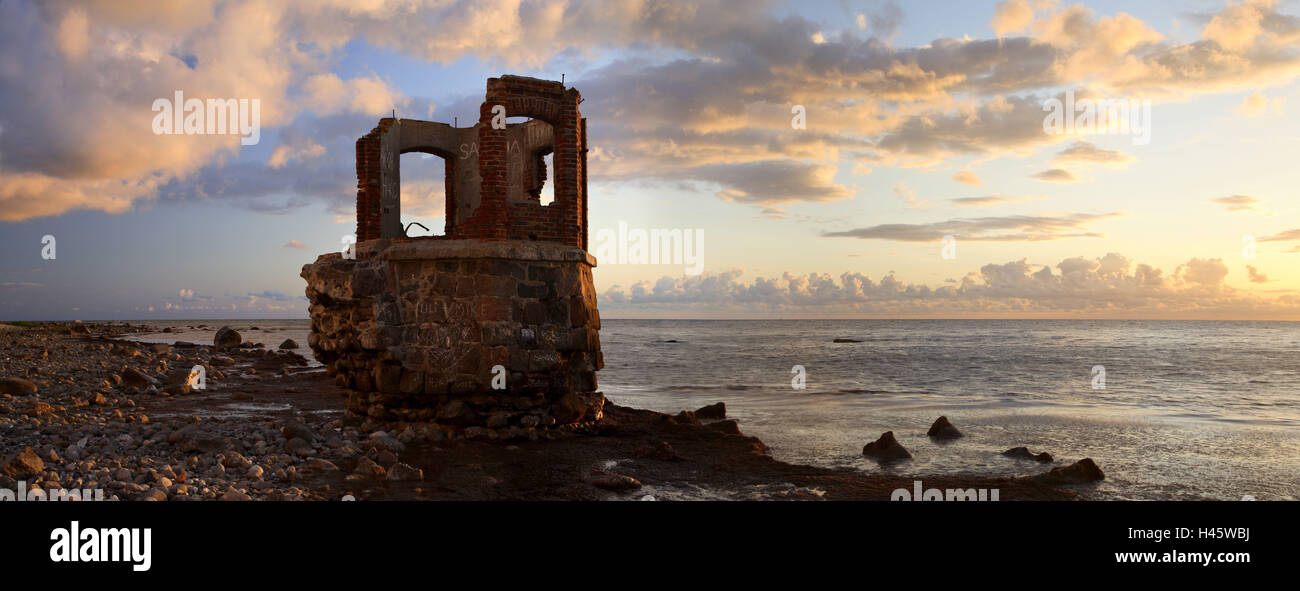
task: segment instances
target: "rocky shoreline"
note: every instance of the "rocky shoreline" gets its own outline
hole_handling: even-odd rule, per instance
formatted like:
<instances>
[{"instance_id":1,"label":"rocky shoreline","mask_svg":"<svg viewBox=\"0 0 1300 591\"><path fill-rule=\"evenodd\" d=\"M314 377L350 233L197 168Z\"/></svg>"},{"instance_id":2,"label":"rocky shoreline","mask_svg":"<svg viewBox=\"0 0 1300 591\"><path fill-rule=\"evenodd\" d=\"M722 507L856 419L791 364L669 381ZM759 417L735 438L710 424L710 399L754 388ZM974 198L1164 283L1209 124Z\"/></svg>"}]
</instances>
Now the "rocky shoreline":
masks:
<instances>
[{"instance_id":1,"label":"rocky shoreline","mask_svg":"<svg viewBox=\"0 0 1300 591\"><path fill-rule=\"evenodd\" d=\"M103 498L113 500L494 500L567 500L707 498L732 499L890 500L891 493L922 480L929 489L1000 489L1000 500L1069 500L1078 495L1059 486L1072 483L1062 477L990 478L963 476L877 476L850 470L793 465L771 458L760 439L747 437L718 405L672 415L606 404L603 418L586 430L504 439L490 432L468 436L429 426L407 426L387 431L364 431L344 421L344 396L334 381L297 354L246 346L227 333L217 345L178 343L166 346L118 339L125 334L152 332L150 327L116 323L45 323L0 329L0 490L103 489Z\"/></svg>"}]
</instances>

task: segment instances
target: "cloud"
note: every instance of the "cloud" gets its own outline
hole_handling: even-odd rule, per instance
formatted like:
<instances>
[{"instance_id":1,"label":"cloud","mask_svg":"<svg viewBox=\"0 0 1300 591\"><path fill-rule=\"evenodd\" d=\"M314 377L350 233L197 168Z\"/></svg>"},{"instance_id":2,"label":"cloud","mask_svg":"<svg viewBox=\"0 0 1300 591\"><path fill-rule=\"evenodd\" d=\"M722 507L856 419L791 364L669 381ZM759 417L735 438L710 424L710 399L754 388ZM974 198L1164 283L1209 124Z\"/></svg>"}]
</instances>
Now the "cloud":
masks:
<instances>
[{"instance_id":1,"label":"cloud","mask_svg":"<svg viewBox=\"0 0 1300 591\"><path fill-rule=\"evenodd\" d=\"M724 187L716 195L723 200L769 206L799 201L830 202L853 198L853 191L833 181L837 169L829 165L813 165L791 160L778 160L732 165L714 165L694 168L681 174L692 179L720 184Z\"/></svg>"},{"instance_id":2,"label":"cloud","mask_svg":"<svg viewBox=\"0 0 1300 591\"><path fill-rule=\"evenodd\" d=\"M263 292L257 293L249 293L248 296L251 300L255 301L258 299L269 299L277 301L290 301L306 297L304 296L293 296L280 292L272 290L264 290Z\"/></svg>"},{"instance_id":3,"label":"cloud","mask_svg":"<svg viewBox=\"0 0 1300 591\"><path fill-rule=\"evenodd\" d=\"M432 107L370 72L342 76L336 71L352 47L450 65L466 58L529 71L574 64L593 141L591 180L705 184L720 198L761 208L782 202L847 200L853 193L824 172L866 153L874 166L927 166L964 153L986 157L1029 154L1069 138L1042 133L1042 101L1062 89L1180 101L1205 93L1278 87L1300 76L1300 23L1270 1L1236 3L1208 16L1198 39L1169 40L1130 14L1103 15L1081 6L1049 2L1002 1L991 13L992 39L940 38L912 48L891 42L903 15L897 3L888 3L835 31L766 3L740 10L729 0L540 3L515 0L405 0L401 2L203 1L163 7L127 2L17 1L0 2L0 217L12 222L87 208L121 214L143 200L220 197L257 211L283 212L320 201L339 211L349 208L353 140L394 108L423 117ZM178 89L195 98L261 98L263 128L288 133L264 162L250 163L231 136L154 136L148 104ZM769 190L747 179L778 162L793 176ZM790 129L790 106L807 107L808 129ZM473 113L478 96L458 106Z\"/></svg>"},{"instance_id":4,"label":"cloud","mask_svg":"<svg viewBox=\"0 0 1300 591\"><path fill-rule=\"evenodd\" d=\"M1025 202L1036 199L1041 199L1041 197L1017 197L998 194L985 196L958 198L950 199L949 202L960 207L987 207L996 205Z\"/></svg>"},{"instance_id":5,"label":"cloud","mask_svg":"<svg viewBox=\"0 0 1300 591\"><path fill-rule=\"evenodd\" d=\"M1258 116L1266 114L1271 111L1279 115L1283 114L1283 107L1286 101L1285 97L1278 97L1271 100L1266 97L1260 92L1256 92L1247 96L1237 108L1238 113L1248 116Z\"/></svg>"},{"instance_id":6,"label":"cloud","mask_svg":"<svg viewBox=\"0 0 1300 591\"><path fill-rule=\"evenodd\" d=\"M440 218L445 217L445 182L441 179L414 179L410 180L403 180L401 188L401 199L403 214L419 218Z\"/></svg>"},{"instance_id":7,"label":"cloud","mask_svg":"<svg viewBox=\"0 0 1300 591\"><path fill-rule=\"evenodd\" d=\"M893 190L896 196L900 198L910 209L927 209L934 205L926 201L917 198L914 190L904 182L900 181L894 185Z\"/></svg>"},{"instance_id":8,"label":"cloud","mask_svg":"<svg viewBox=\"0 0 1300 591\"><path fill-rule=\"evenodd\" d=\"M1065 183L1076 182L1079 180L1074 174L1064 169L1057 168L1046 170L1030 176L1039 180L1051 182L1061 182Z\"/></svg>"},{"instance_id":9,"label":"cloud","mask_svg":"<svg viewBox=\"0 0 1300 591\"><path fill-rule=\"evenodd\" d=\"M1280 233L1264 237L1259 239L1260 242L1289 241L1300 240L1300 229L1291 229Z\"/></svg>"},{"instance_id":10,"label":"cloud","mask_svg":"<svg viewBox=\"0 0 1300 591\"><path fill-rule=\"evenodd\" d=\"M302 242L298 240L294 239L284 245L285 248L302 249L307 249L308 247Z\"/></svg>"},{"instance_id":11,"label":"cloud","mask_svg":"<svg viewBox=\"0 0 1300 591\"><path fill-rule=\"evenodd\" d=\"M45 285L35 282L23 282L8 281L4 282L0 282L0 289L24 289L41 288Z\"/></svg>"},{"instance_id":12,"label":"cloud","mask_svg":"<svg viewBox=\"0 0 1300 591\"><path fill-rule=\"evenodd\" d=\"M1034 19L1034 12L1029 0L1003 0L996 5L993 17L989 26L999 38L1004 36L1008 33L1023 31L1027 29Z\"/></svg>"},{"instance_id":13,"label":"cloud","mask_svg":"<svg viewBox=\"0 0 1300 591\"><path fill-rule=\"evenodd\" d=\"M1261 201L1251 196L1243 195L1234 195L1230 196L1212 199L1211 202L1227 206L1227 212L1254 210L1254 205Z\"/></svg>"},{"instance_id":14,"label":"cloud","mask_svg":"<svg viewBox=\"0 0 1300 591\"><path fill-rule=\"evenodd\" d=\"M1040 241L1082 237L1103 237L1099 233L1087 231L1086 226L1093 222L1119 216L1118 212L1101 214L1072 213L1053 216L1013 216L962 218L926 224L886 224L844 231L823 233L822 236L888 240L906 242L936 242L950 234L960 240L995 242Z\"/></svg>"},{"instance_id":15,"label":"cloud","mask_svg":"<svg viewBox=\"0 0 1300 591\"><path fill-rule=\"evenodd\" d=\"M302 83L306 107L321 115L326 115L341 112L352 112L378 117L389 114L390 110L405 103L405 97L399 92L388 87L386 83L376 76L344 80L332 73L313 75Z\"/></svg>"},{"instance_id":16,"label":"cloud","mask_svg":"<svg viewBox=\"0 0 1300 591\"><path fill-rule=\"evenodd\" d=\"M1102 164L1121 166L1126 166L1134 160L1132 156L1116 150L1108 150L1100 148L1093 144L1085 141L1076 141L1067 148L1059 153L1055 159L1056 162L1065 163Z\"/></svg>"},{"instance_id":17,"label":"cloud","mask_svg":"<svg viewBox=\"0 0 1300 591\"><path fill-rule=\"evenodd\" d=\"M1190 283L1202 285L1215 285L1220 284L1229 272L1227 267L1221 259L1203 259L1194 258L1176 269L1175 275L1180 276Z\"/></svg>"},{"instance_id":18,"label":"cloud","mask_svg":"<svg viewBox=\"0 0 1300 591\"><path fill-rule=\"evenodd\" d=\"M983 184L983 180L975 173L963 170L956 173L952 176L952 180L961 184L969 186L977 186Z\"/></svg>"},{"instance_id":19,"label":"cloud","mask_svg":"<svg viewBox=\"0 0 1300 591\"><path fill-rule=\"evenodd\" d=\"M1255 283L1265 283L1269 282L1268 275L1261 273L1253 266L1248 265L1247 268L1250 282Z\"/></svg>"},{"instance_id":20,"label":"cloud","mask_svg":"<svg viewBox=\"0 0 1300 591\"><path fill-rule=\"evenodd\" d=\"M1054 265L1033 264L1024 259L1000 264L988 263L954 281L938 287L904 282L891 273L877 279L853 271L834 277L828 274L786 272L775 278L758 277L746 282L738 269L695 276L665 277L624 286L612 286L599 294L601 308L612 313L644 314L665 310L679 314L730 313L825 316L832 315L975 316L1224 317L1300 317L1300 298L1290 295L1267 299L1231 288L1224 283L1227 272L1220 259L1193 259L1169 275L1147 264L1138 264L1116 252L1097 258L1070 257Z\"/></svg>"},{"instance_id":21,"label":"cloud","mask_svg":"<svg viewBox=\"0 0 1300 591\"><path fill-rule=\"evenodd\" d=\"M267 165L274 169L278 169L284 167L290 160L314 158L319 157L325 153L325 148L319 144L312 143L302 146L293 146L286 144L281 144L275 147L272 154L268 160Z\"/></svg>"}]
</instances>

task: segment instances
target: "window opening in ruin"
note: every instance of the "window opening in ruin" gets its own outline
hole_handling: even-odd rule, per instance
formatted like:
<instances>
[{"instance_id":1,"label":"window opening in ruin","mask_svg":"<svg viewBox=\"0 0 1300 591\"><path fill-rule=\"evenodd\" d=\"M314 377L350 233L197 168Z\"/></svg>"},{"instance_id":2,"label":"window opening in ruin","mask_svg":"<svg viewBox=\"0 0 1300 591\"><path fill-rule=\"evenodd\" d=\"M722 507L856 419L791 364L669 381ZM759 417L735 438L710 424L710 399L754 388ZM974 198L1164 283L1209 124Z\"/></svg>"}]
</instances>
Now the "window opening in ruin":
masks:
<instances>
[{"instance_id":1,"label":"window opening in ruin","mask_svg":"<svg viewBox=\"0 0 1300 591\"><path fill-rule=\"evenodd\" d=\"M407 237L415 238L446 235L444 231L434 231L445 229L446 206L445 202L447 157L430 152L410 151L400 155L400 184L401 222Z\"/></svg>"}]
</instances>

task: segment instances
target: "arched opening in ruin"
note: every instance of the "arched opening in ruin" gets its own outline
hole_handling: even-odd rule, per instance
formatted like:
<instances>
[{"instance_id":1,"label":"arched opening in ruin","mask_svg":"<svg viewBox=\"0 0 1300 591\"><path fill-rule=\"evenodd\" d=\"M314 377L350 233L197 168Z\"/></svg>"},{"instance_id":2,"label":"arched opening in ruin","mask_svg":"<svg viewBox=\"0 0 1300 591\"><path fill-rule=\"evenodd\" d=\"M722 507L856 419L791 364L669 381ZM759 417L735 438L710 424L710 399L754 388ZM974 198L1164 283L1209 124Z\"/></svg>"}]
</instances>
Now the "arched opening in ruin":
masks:
<instances>
[{"instance_id":1,"label":"arched opening in ruin","mask_svg":"<svg viewBox=\"0 0 1300 591\"><path fill-rule=\"evenodd\" d=\"M400 170L401 154L412 152L429 153L443 158L444 237L456 239L549 241L586 248L586 123L578 114L579 94L561 83L514 76L489 79L479 121L470 127L455 127L445 123L384 117L375 128L357 140L357 234L359 242L380 238L399 239L422 235L407 233L411 222L436 217L436 174L408 173L412 186L403 187ZM503 107L510 114L503 129L497 115ZM403 193L410 202L404 213L401 201Z\"/></svg>"},{"instance_id":2,"label":"arched opening in ruin","mask_svg":"<svg viewBox=\"0 0 1300 591\"><path fill-rule=\"evenodd\" d=\"M415 147L401 152L399 164L401 226L406 237L414 238L446 236L449 230L447 218L448 197L453 190L451 179L453 175L454 156L441 150L427 147Z\"/></svg>"}]
</instances>

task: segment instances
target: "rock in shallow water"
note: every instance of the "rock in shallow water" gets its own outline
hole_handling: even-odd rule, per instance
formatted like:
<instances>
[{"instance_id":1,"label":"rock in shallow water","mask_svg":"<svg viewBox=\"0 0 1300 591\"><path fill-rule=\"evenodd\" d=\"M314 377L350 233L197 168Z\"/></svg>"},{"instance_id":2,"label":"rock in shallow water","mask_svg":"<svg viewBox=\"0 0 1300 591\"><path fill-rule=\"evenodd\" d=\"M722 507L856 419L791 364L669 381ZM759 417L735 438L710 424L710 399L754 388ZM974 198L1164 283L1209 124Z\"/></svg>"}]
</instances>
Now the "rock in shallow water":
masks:
<instances>
[{"instance_id":1,"label":"rock in shallow water","mask_svg":"<svg viewBox=\"0 0 1300 591\"><path fill-rule=\"evenodd\" d=\"M1105 478L1104 474L1092 459L1086 457L1072 465L1054 468L1047 473L1034 477L1033 480L1050 485L1062 485L1081 484L1099 481Z\"/></svg>"},{"instance_id":2,"label":"rock in shallow water","mask_svg":"<svg viewBox=\"0 0 1300 591\"><path fill-rule=\"evenodd\" d=\"M955 439L964 436L957 428L950 423L946 416L941 416L935 421L927 432L927 436L937 439Z\"/></svg>"},{"instance_id":3,"label":"rock in shallow water","mask_svg":"<svg viewBox=\"0 0 1300 591\"><path fill-rule=\"evenodd\" d=\"M1020 459L1036 460L1042 462L1052 462L1053 458L1049 452L1042 452L1038 454L1034 454L1026 447L1022 446L1009 449L1000 454L1005 456Z\"/></svg>"},{"instance_id":4,"label":"rock in shallow water","mask_svg":"<svg viewBox=\"0 0 1300 591\"><path fill-rule=\"evenodd\" d=\"M597 469L593 469L588 475L586 479L587 483L600 488L617 491L624 491L639 488L643 485L633 477Z\"/></svg>"},{"instance_id":5,"label":"rock in shallow water","mask_svg":"<svg viewBox=\"0 0 1300 591\"><path fill-rule=\"evenodd\" d=\"M720 402L702 407L694 412L696 418L709 420L726 418L726 408L724 402Z\"/></svg>"},{"instance_id":6,"label":"rock in shallow water","mask_svg":"<svg viewBox=\"0 0 1300 591\"><path fill-rule=\"evenodd\" d=\"M365 476L370 476L378 478L382 478L387 474L384 468L368 458L363 456L359 460L353 472L355 474Z\"/></svg>"},{"instance_id":7,"label":"rock in shallow water","mask_svg":"<svg viewBox=\"0 0 1300 591\"><path fill-rule=\"evenodd\" d=\"M242 336L236 331L227 326L224 326L216 332L214 339L214 347L218 350L230 349L239 347L242 341Z\"/></svg>"},{"instance_id":8,"label":"rock in shallow water","mask_svg":"<svg viewBox=\"0 0 1300 591\"><path fill-rule=\"evenodd\" d=\"M912 458L911 454L902 446L897 441L892 431L883 433L878 440L865 445L862 451L863 455L876 459L883 462L900 460Z\"/></svg>"},{"instance_id":9,"label":"rock in shallow water","mask_svg":"<svg viewBox=\"0 0 1300 591\"><path fill-rule=\"evenodd\" d=\"M406 464L398 463L392 466L388 471L386 479L392 481L414 481L423 480L424 476L422 470L410 466Z\"/></svg>"}]
</instances>

